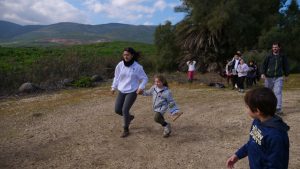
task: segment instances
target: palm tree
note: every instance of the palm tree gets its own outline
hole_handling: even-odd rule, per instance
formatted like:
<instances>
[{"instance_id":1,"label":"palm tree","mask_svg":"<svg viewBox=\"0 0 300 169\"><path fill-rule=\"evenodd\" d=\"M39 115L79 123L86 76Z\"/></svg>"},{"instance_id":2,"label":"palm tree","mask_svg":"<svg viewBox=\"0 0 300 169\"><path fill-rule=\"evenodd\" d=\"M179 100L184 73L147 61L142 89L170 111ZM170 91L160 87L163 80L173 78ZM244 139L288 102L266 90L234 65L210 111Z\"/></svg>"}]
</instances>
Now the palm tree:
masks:
<instances>
[{"instance_id":1,"label":"palm tree","mask_svg":"<svg viewBox=\"0 0 300 169\"><path fill-rule=\"evenodd\" d=\"M176 25L176 35L177 39L176 40L183 52L181 60L185 61L179 66L186 66L182 64L184 64L186 60L194 59L203 66L216 61L220 51L221 51L220 47L222 38L222 33L221 29L219 30L212 30L206 25L202 23L194 24L189 17L184 20Z\"/></svg>"},{"instance_id":2,"label":"palm tree","mask_svg":"<svg viewBox=\"0 0 300 169\"><path fill-rule=\"evenodd\" d=\"M186 60L195 59L202 65L206 65L212 62L220 63L233 56L234 52L242 49L246 50L256 48L258 40L264 30L268 31L276 22L280 7L287 0L248 0L244 1L236 0L182 0L182 5L176 8L177 11L188 13L182 21L176 25L176 39L183 52L181 60L182 60L181 67L185 62Z\"/></svg>"}]
</instances>

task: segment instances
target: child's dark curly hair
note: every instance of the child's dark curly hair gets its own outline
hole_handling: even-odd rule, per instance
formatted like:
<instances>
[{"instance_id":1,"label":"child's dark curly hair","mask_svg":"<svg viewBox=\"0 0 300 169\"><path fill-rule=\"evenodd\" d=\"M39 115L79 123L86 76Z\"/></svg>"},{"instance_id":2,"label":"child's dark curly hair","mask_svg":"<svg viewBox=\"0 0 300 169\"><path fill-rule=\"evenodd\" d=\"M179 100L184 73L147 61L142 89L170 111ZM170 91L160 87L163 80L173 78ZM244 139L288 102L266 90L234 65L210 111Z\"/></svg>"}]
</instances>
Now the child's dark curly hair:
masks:
<instances>
[{"instance_id":1,"label":"child's dark curly hair","mask_svg":"<svg viewBox=\"0 0 300 169\"><path fill-rule=\"evenodd\" d=\"M244 100L246 104L250 109L253 112L260 110L261 113L265 116L274 116L275 112L276 112L277 100L276 96L275 95L271 89L264 87L260 87L262 88L256 88L251 90L247 92L244 98Z\"/></svg>"}]
</instances>

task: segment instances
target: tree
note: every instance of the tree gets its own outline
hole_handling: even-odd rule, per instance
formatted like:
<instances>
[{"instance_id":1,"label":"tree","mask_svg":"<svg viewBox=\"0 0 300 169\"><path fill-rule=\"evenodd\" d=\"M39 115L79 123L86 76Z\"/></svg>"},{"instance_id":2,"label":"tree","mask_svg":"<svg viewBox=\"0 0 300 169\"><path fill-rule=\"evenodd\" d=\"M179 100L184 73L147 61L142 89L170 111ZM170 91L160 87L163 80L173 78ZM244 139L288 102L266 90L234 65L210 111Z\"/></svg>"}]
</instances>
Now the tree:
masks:
<instances>
[{"instance_id":1,"label":"tree","mask_svg":"<svg viewBox=\"0 0 300 169\"><path fill-rule=\"evenodd\" d=\"M286 11L284 11L284 21L282 27L282 32L283 40L282 42L284 51L288 57L291 61L291 71L295 72L299 72L300 70L299 66L300 60L300 48L296 47L300 44L300 11L299 6L296 0L292 0Z\"/></svg>"},{"instance_id":2,"label":"tree","mask_svg":"<svg viewBox=\"0 0 300 169\"><path fill-rule=\"evenodd\" d=\"M156 64L156 70L160 72L165 71L172 71L177 70L178 66L178 61L179 51L180 53L178 46L176 46L175 39L174 28L171 23L170 21L166 21L165 25L160 25L156 28L155 33L155 45L157 49Z\"/></svg>"},{"instance_id":3,"label":"tree","mask_svg":"<svg viewBox=\"0 0 300 169\"><path fill-rule=\"evenodd\" d=\"M184 1L181 7L188 13L186 18L176 26L176 32L177 42L183 51L181 66L184 66L185 61L192 59L197 60L201 68L206 67L207 64L213 62L218 61L224 54L223 46L226 45L223 40L223 21L227 19L226 15L219 14L218 12L221 12L221 10L214 10L217 12L213 13L211 11L211 16L207 16L210 10L217 6L215 1L210 1L206 0L201 2L197 1ZM222 17L216 17L215 20L209 18L217 15ZM191 10L185 10L189 8Z\"/></svg>"},{"instance_id":4,"label":"tree","mask_svg":"<svg viewBox=\"0 0 300 169\"><path fill-rule=\"evenodd\" d=\"M185 54L181 60L184 61L191 58L188 57L196 57L199 62L205 64L212 62L222 62L233 55L236 50L249 50L257 47L258 40L262 33L270 30L275 24L276 26L279 16L279 9L282 7L286 0L246 0L242 1L238 0L182 0L182 5L176 9L179 11L183 11L187 13L187 17L176 26L176 35L178 43Z\"/></svg>"},{"instance_id":5,"label":"tree","mask_svg":"<svg viewBox=\"0 0 300 169\"><path fill-rule=\"evenodd\" d=\"M299 72L300 70L299 66L300 60L300 49L296 47L300 42L300 14L299 5L298 5L296 0L292 0L290 4L281 10L280 16L280 20L278 20L276 25L274 25L271 29L260 36L259 41L259 47L263 49L269 49L272 44L272 42L277 41L281 43L282 45L282 50L288 57L291 61L291 70L295 72Z\"/></svg>"}]
</instances>

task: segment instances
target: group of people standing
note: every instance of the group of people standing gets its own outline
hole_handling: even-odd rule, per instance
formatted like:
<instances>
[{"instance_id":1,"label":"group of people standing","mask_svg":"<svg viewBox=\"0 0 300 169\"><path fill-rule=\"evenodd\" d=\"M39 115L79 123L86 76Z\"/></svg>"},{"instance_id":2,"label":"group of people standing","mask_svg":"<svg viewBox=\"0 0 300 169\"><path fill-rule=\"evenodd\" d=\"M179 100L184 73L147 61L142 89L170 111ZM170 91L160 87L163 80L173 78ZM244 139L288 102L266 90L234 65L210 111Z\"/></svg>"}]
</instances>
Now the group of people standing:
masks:
<instances>
[{"instance_id":1,"label":"group of people standing","mask_svg":"<svg viewBox=\"0 0 300 169\"><path fill-rule=\"evenodd\" d=\"M274 168L287 169L289 158L289 139L287 134L289 127L276 113L281 112L282 100L283 75L288 76L289 70L286 57L280 53L280 47L279 43L273 43L272 48L272 53L266 58L262 64L261 74L261 78L265 79L265 87L252 89L245 94L244 101L247 106L249 116L254 119L251 128L249 141L227 160L226 164L228 168L233 168L235 163L244 157L248 156L250 168ZM139 54L132 48L125 48L123 52L122 61L119 62L115 69L115 74L112 85L111 92L114 93L118 89L118 93L115 104L115 112L119 115L123 117L123 126L124 130L121 137L127 137L129 134L129 126L134 117L130 112L130 109L134 103L138 94L146 96L152 96L154 116L154 120L163 127L163 137L168 137L171 132L170 123L165 121L164 115L168 110L174 122L181 114L170 92L166 78L160 75L154 76L154 84L149 90L145 90L148 78L142 67L137 61ZM239 52L234 57L231 63L232 68L231 73L233 81L233 88L236 83L240 92L244 92L244 81L251 69L258 69L250 62L249 66L245 63ZM188 62L189 70L189 81L193 79L194 68L196 62Z\"/></svg>"},{"instance_id":2,"label":"group of people standing","mask_svg":"<svg viewBox=\"0 0 300 169\"><path fill-rule=\"evenodd\" d=\"M240 51L237 51L232 60L228 60L228 61L225 68L227 80L228 85L230 80L231 80L232 85L232 89L238 88L239 93L240 92L244 92L245 90L245 81L248 88L253 86L253 84L256 85L256 80L258 79L259 71L256 64L253 60L250 60L248 64L243 59Z\"/></svg>"},{"instance_id":3,"label":"group of people standing","mask_svg":"<svg viewBox=\"0 0 300 169\"><path fill-rule=\"evenodd\" d=\"M272 52L267 56L265 58L261 66L261 78L264 79L265 88L256 88L248 91L243 99L247 106L249 116L254 119L252 123L248 142L239 149L227 160L226 164L228 168L234 168L234 164L239 160L247 156L249 160L249 165L251 169L269 168L286 169L288 168L289 158L289 139L288 132L290 128L278 115L282 115L282 93L284 77L287 79L289 72L289 67L287 59L280 51L280 45L277 41L272 44Z\"/></svg>"},{"instance_id":4,"label":"group of people standing","mask_svg":"<svg viewBox=\"0 0 300 169\"><path fill-rule=\"evenodd\" d=\"M252 87L253 84L256 85L256 80L263 79L264 81L264 86L273 90L273 91L276 96L278 102L276 111L278 114L282 114L282 97L283 81L288 78L289 72L289 67L287 59L285 55L280 52L280 45L277 41L272 44L272 52L267 56L266 56L261 65L261 68L258 68L254 61L250 60L248 66L245 62L239 50L234 56L232 60L228 61L226 68L226 73L228 84L231 78L232 89L238 88L238 92L245 92L245 80L247 87Z\"/></svg>"}]
</instances>

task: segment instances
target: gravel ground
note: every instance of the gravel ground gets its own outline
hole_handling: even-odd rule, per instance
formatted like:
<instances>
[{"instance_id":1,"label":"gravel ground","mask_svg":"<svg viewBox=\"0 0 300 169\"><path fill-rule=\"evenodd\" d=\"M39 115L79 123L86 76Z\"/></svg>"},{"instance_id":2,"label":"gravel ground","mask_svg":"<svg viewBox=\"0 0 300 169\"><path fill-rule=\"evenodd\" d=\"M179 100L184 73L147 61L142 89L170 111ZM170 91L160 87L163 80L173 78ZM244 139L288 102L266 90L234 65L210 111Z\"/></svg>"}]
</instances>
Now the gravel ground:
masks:
<instances>
[{"instance_id":1,"label":"gravel ground","mask_svg":"<svg viewBox=\"0 0 300 169\"><path fill-rule=\"evenodd\" d=\"M220 89L206 86L201 83L186 84L182 83L171 83L171 89L174 97L184 114L175 122L171 122L173 132L169 138L162 138L163 128L153 121L154 115L151 109L151 97L138 96L131 113L136 116L130 127L131 136L124 138L120 138L122 130L122 118L113 112L115 95L110 95L108 87L99 87L88 89L69 90L29 97L4 99L0 101L0 168L8 168L23 169L38 168L42 169L49 168L83 168L138 169L142 168L187 169L203 168L218 169L226 168L225 164L228 157L247 141L251 120L245 112L245 107L243 101L244 94L228 89ZM290 140L290 156L289 169L300 169L300 89L285 89L283 98L284 114L283 119L292 127L289 132ZM235 169L249 169L247 157L237 163ZM166 116L167 122L171 119Z\"/></svg>"}]
</instances>

